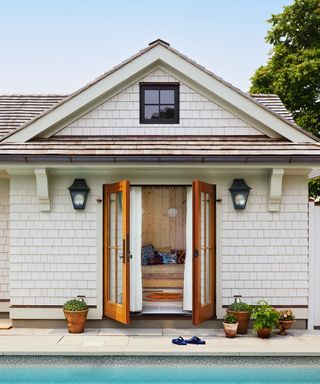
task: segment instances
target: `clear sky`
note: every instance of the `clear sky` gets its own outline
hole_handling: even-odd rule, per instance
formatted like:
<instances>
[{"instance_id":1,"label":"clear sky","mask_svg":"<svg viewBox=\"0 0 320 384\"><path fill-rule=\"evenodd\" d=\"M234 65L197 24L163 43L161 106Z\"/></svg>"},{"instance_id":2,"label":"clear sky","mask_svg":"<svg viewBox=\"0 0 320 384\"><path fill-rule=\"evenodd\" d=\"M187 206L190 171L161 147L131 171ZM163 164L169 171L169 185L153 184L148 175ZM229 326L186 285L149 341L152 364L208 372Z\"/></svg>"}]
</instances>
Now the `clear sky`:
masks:
<instances>
[{"instance_id":1,"label":"clear sky","mask_svg":"<svg viewBox=\"0 0 320 384\"><path fill-rule=\"evenodd\" d=\"M270 47L263 41L269 26L266 21L272 13L280 13L284 5L290 5L294 0L0 0L0 93L59 93L66 94L76 90L146 46L150 42L159 37L169 42L172 46L231 83L245 91L249 89L249 79L258 66L265 63Z\"/></svg>"}]
</instances>

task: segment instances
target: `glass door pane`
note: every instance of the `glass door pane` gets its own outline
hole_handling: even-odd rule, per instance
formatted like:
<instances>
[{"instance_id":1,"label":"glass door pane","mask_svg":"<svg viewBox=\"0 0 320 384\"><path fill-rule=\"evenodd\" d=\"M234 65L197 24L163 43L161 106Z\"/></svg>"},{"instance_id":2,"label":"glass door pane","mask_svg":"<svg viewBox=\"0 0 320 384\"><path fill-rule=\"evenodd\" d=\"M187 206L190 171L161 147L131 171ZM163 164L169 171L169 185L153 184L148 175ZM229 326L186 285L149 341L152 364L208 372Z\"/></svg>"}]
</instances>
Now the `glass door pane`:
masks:
<instances>
[{"instance_id":1,"label":"glass door pane","mask_svg":"<svg viewBox=\"0 0 320 384\"><path fill-rule=\"evenodd\" d=\"M129 321L129 293L129 260L129 224L130 220L129 215L129 181L123 181L121 182L104 186L104 315L105 315L117 321L127 324Z\"/></svg>"},{"instance_id":2,"label":"glass door pane","mask_svg":"<svg viewBox=\"0 0 320 384\"><path fill-rule=\"evenodd\" d=\"M115 303L122 304L122 283L123 261L123 249L122 226L122 191L117 192L109 194L109 234L110 238L109 245L109 269L110 273L109 280L109 300Z\"/></svg>"},{"instance_id":3,"label":"glass door pane","mask_svg":"<svg viewBox=\"0 0 320 384\"><path fill-rule=\"evenodd\" d=\"M211 298L210 279L211 261L210 254L211 250L210 245L210 193L201 192L201 208L200 213L201 217L200 222L200 231L201 235L200 240L200 250L201 278L201 291L200 289L201 304L205 304L210 302Z\"/></svg>"},{"instance_id":4,"label":"glass door pane","mask_svg":"<svg viewBox=\"0 0 320 384\"><path fill-rule=\"evenodd\" d=\"M210 318L214 315L215 311L214 278L215 261L214 263L215 254L215 186L199 181L193 181L193 252L194 256L193 261L193 323L197 325L203 321Z\"/></svg>"}]
</instances>

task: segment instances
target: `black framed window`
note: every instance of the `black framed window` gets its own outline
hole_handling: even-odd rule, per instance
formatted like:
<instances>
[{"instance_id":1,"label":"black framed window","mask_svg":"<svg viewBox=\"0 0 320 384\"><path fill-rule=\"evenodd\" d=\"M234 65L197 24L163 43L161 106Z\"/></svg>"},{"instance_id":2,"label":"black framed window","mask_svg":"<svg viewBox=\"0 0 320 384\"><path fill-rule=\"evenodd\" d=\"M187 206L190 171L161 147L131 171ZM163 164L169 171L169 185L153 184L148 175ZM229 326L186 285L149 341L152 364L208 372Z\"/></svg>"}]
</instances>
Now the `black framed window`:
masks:
<instances>
[{"instance_id":1,"label":"black framed window","mask_svg":"<svg viewBox=\"0 0 320 384\"><path fill-rule=\"evenodd\" d=\"M140 123L145 124L179 124L179 83L140 83Z\"/></svg>"}]
</instances>

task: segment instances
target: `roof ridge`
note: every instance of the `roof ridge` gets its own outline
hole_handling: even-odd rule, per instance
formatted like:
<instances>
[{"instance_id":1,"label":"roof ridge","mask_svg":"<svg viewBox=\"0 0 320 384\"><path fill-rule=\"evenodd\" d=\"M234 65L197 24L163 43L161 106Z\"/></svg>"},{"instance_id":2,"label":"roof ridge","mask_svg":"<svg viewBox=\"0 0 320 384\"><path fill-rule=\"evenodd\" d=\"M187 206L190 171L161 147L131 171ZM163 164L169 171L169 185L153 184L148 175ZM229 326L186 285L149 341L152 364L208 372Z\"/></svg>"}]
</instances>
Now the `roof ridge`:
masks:
<instances>
[{"instance_id":1,"label":"roof ridge","mask_svg":"<svg viewBox=\"0 0 320 384\"><path fill-rule=\"evenodd\" d=\"M167 46L171 46L169 45L171 44L166 41L162 39L158 38L157 39L153 41L148 44L150 46L158 44L163 44Z\"/></svg>"}]
</instances>

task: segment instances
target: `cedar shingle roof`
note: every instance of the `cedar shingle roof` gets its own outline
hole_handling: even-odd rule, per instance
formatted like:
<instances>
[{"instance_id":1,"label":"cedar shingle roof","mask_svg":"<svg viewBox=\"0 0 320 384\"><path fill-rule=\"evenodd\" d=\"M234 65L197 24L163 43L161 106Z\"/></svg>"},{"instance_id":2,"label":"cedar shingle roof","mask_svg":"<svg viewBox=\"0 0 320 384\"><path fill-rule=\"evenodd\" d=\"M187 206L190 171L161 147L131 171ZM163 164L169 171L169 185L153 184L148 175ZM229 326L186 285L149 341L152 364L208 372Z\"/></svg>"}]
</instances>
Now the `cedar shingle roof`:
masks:
<instances>
[{"instance_id":1,"label":"cedar shingle roof","mask_svg":"<svg viewBox=\"0 0 320 384\"><path fill-rule=\"evenodd\" d=\"M252 97L261 104L263 105L272 111L281 116L292 123L295 124L295 122L292 114L287 109L283 103L278 95L272 94L252 94L251 97Z\"/></svg>"},{"instance_id":2,"label":"cedar shingle roof","mask_svg":"<svg viewBox=\"0 0 320 384\"><path fill-rule=\"evenodd\" d=\"M21 126L34 118L58 103L67 96L60 95L0 95L0 138L14 131Z\"/></svg>"},{"instance_id":3,"label":"cedar shingle roof","mask_svg":"<svg viewBox=\"0 0 320 384\"><path fill-rule=\"evenodd\" d=\"M14 131L22 125L40 115L44 112L57 105L61 101L67 97L66 95L0 95L0 138ZM258 94L256 95L250 95L258 102L292 123L294 123L292 115L285 107L277 95L266 95Z\"/></svg>"},{"instance_id":4,"label":"cedar shingle roof","mask_svg":"<svg viewBox=\"0 0 320 384\"><path fill-rule=\"evenodd\" d=\"M36 139L29 142L19 144L15 143L1 143L0 161L13 160L30 162L58 160L62 162L97 161L107 161L111 162L126 161L152 161L156 162L167 161L229 162L270 162L274 161L287 163L315 161L320 161L320 145L309 143L294 143L281 139L274 139L263 137L253 137L249 136L239 137L183 136L179 137L175 136L162 137L158 136L126 137L103 137L99 136L79 137L74 136L70 137L59 136L48 139Z\"/></svg>"}]
</instances>

